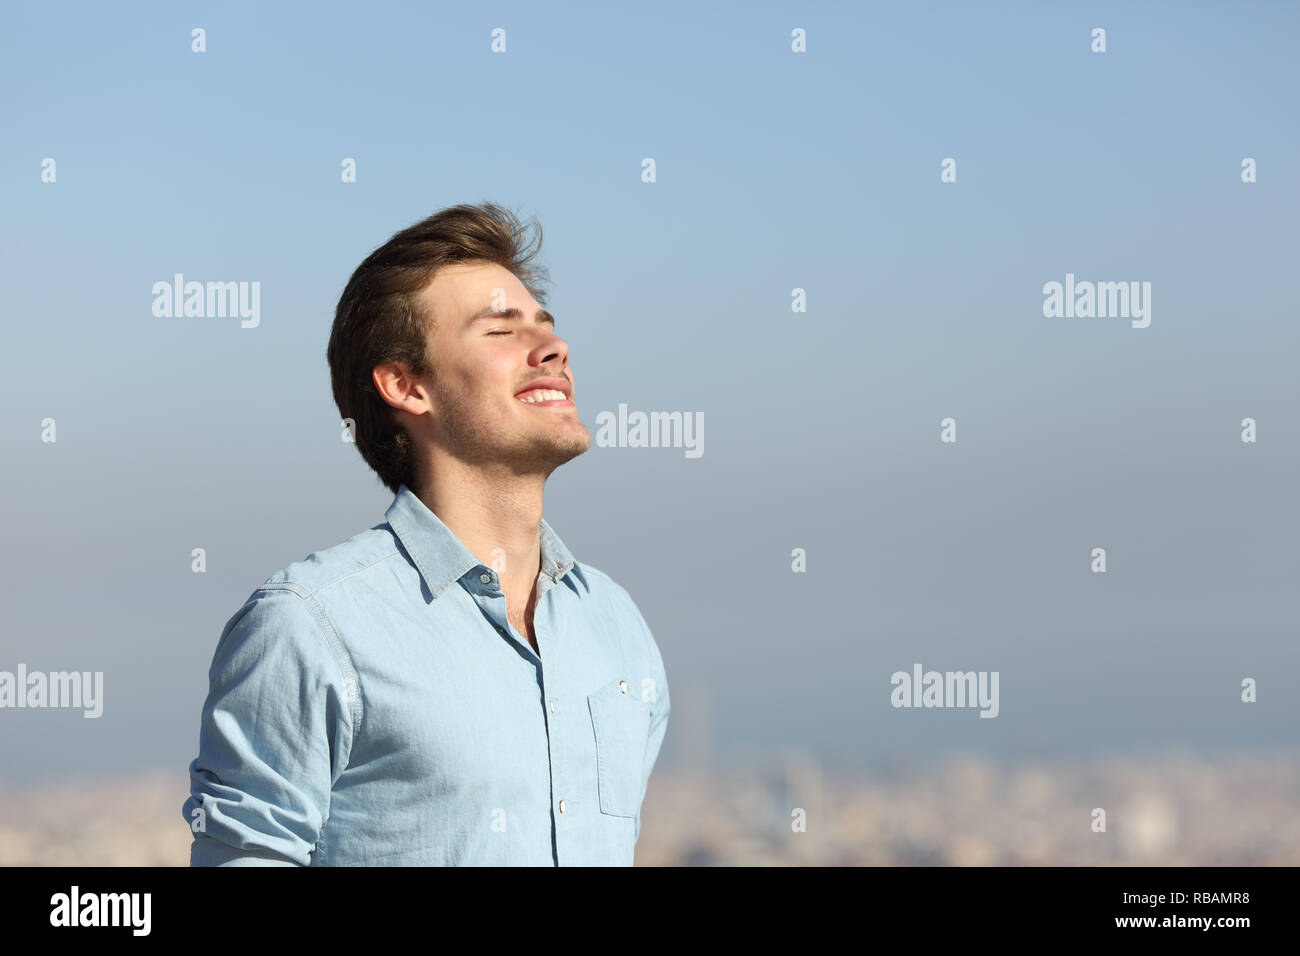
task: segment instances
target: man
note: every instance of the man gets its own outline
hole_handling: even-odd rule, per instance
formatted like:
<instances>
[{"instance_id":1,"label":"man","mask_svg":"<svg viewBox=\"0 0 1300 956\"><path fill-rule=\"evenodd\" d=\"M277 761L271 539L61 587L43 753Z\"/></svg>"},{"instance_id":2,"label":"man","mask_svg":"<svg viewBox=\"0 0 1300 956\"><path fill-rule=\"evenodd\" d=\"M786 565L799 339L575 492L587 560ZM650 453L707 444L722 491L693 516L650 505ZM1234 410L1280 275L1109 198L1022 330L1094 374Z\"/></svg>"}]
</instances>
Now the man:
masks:
<instances>
[{"instance_id":1,"label":"man","mask_svg":"<svg viewBox=\"0 0 1300 956\"><path fill-rule=\"evenodd\" d=\"M649 629L628 593L600 570L575 560L542 515L544 482L555 468L587 450L592 440L574 405L574 375L539 286L546 274L525 242L525 231L509 211L487 204L448 208L394 236L359 265L340 298L327 351L335 400L361 454L395 496L384 523L273 574L229 621L216 648L184 815L194 834L190 865L630 865L639 834L641 803L665 733L671 704L662 659Z\"/></svg>"}]
</instances>

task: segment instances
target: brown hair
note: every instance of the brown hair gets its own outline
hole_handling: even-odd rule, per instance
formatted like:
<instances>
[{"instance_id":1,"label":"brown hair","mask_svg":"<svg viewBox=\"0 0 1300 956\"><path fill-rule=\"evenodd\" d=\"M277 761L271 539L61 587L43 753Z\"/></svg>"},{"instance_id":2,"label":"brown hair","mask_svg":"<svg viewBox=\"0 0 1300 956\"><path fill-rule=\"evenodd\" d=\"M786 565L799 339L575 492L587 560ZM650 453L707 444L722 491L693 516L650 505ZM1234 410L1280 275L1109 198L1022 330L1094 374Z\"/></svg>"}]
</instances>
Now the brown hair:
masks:
<instances>
[{"instance_id":1,"label":"brown hair","mask_svg":"<svg viewBox=\"0 0 1300 956\"><path fill-rule=\"evenodd\" d=\"M476 206L463 204L446 208L399 232L365 258L352 275L339 300L326 353L334 398L343 419L353 419L356 445L363 458L394 494L403 483L415 490L414 448L409 435L395 420L395 409L380 397L371 376L377 365L402 362L416 377L435 374L425 344L437 318L418 308L417 296L432 281L439 267L472 260L498 264L513 273L540 304L546 301L540 285L549 279L546 268L531 262L541 247L541 227L534 217L536 243L527 243L528 229L509 210L489 201Z\"/></svg>"}]
</instances>

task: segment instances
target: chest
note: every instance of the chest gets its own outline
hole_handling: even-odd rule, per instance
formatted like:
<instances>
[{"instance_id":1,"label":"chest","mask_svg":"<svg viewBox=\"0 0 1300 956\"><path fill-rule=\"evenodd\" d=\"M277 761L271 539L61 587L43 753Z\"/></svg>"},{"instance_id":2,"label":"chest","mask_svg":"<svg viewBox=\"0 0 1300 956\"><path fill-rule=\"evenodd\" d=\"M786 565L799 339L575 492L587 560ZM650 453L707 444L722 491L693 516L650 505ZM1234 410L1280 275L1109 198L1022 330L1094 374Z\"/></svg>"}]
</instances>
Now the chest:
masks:
<instances>
[{"instance_id":1,"label":"chest","mask_svg":"<svg viewBox=\"0 0 1300 956\"><path fill-rule=\"evenodd\" d=\"M534 612L537 598L536 591L527 595L507 596L507 618L514 629L521 635L525 636L534 651L540 653L534 626Z\"/></svg>"},{"instance_id":2,"label":"chest","mask_svg":"<svg viewBox=\"0 0 1300 956\"><path fill-rule=\"evenodd\" d=\"M640 694L649 667L641 655L627 652L631 637L607 617L583 615L544 596L534 614L509 616L515 629L535 642L539 631L547 653L540 663L523 652L513 638L498 633L477 607L466 601L453 615L448 604L435 619L394 621L354 656L365 707L361 731L352 755L349 777L384 790L382 801L411 804L421 814L440 814L440 806L462 806L477 814L483 807L548 814L552 796L567 800L566 808L630 820L639 801L650 706ZM437 829L437 819L420 823ZM447 800L428 802L434 794Z\"/></svg>"}]
</instances>

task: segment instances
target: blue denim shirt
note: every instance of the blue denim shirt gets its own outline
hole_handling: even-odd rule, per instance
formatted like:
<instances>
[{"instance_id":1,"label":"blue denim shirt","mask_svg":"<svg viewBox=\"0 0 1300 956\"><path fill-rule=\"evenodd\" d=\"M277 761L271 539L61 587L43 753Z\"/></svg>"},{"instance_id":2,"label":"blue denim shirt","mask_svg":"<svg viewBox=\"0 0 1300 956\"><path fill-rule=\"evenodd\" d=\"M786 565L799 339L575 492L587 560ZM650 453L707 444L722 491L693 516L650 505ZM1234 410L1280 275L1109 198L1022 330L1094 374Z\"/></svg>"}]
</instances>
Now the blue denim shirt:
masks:
<instances>
[{"instance_id":1,"label":"blue denim shirt","mask_svg":"<svg viewBox=\"0 0 1300 956\"><path fill-rule=\"evenodd\" d=\"M541 656L509 622L498 573L478 560L415 494L403 485L386 514L386 522L279 571L258 588L226 625L215 652L184 818L194 832L190 865L632 865L642 800L665 734L671 704L663 662L652 634L629 594L600 570L575 561L548 523L541 521L541 566L533 625Z\"/></svg>"}]
</instances>

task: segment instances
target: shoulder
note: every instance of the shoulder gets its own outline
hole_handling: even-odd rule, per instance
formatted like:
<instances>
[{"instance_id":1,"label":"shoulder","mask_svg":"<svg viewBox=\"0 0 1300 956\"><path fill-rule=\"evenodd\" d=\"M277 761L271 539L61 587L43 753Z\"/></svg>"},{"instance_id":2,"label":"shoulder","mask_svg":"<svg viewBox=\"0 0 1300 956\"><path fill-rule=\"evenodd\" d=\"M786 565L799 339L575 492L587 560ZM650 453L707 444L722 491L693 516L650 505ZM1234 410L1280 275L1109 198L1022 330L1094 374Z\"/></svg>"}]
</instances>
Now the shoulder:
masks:
<instances>
[{"instance_id":1,"label":"shoulder","mask_svg":"<svg viewBox=\"0 0 1300 956\"><path fill-rule=\"evenodd\" d=\"M276 571L263 582L258 591L291 591L306 599L312 599L320 592L330 588L345 587L354 580L392 560L400 560L402 554L392 529L385 523L359 533L340 543L312 553Z\"/></svg>"},{"instance_id":2,"label":"shoulder","mask_svg":"<svg viewBox=\"0 0 1300 956\"><path fill-rule=\"evenodd\" d=\"M641 610L627 589L605 572L589 564L574 560L588 586L588 594L584 599L594 599L597 605L608 614L613 624L618 625L620 630L627 629L635 631L642 640L642 649L652 664L662 671L663 667L660 652L651 630Z\"/></svg>"},{"instance_id":3,"label":"shoulder","mask_svg":"<svg viewBox=\"0 0 1300 956\"><path fill-rule=\"evenodd\" d=\"M598 605L622 612L640 614L636 604L627 590L605 572L585 562L574 560L574 569L585 586L584 598L589 597Z\"/></svg>"},{"instance_id":4,"label":"shoulder","mask_svg":"<svg viewBox=\"0 0 1300 956\"><path fill-rule=\"evenodd\" d=\"M369 573L381 573L387 562L403 559L389 525L383 524L357 534L340 543L315 552L274 572L255 588L226 624L217 647L217 657L238 652L241 648L250 654L264 653L273 647L276 654L299 660L310 654L323 654L333 659L346 677L352 675L349 654L327 611L327 596L356 585L367 587Z\"/></svg>"}]
</instances>

